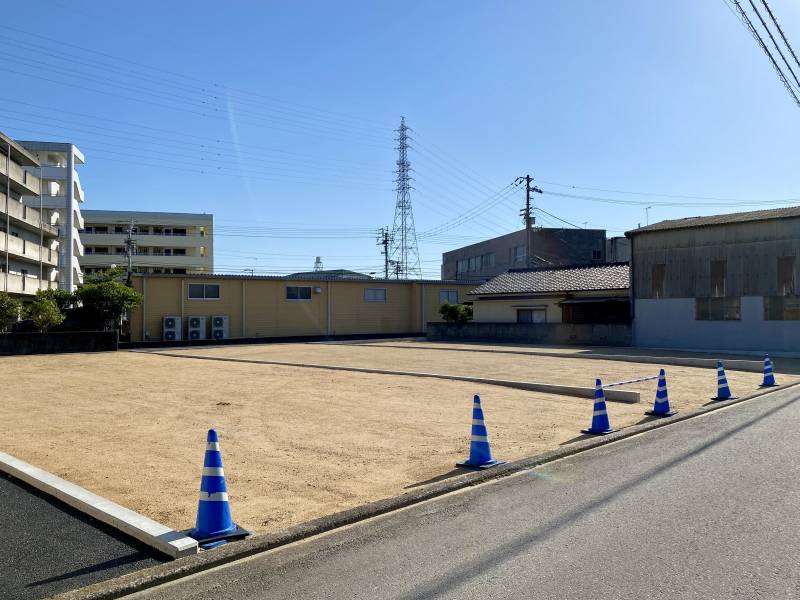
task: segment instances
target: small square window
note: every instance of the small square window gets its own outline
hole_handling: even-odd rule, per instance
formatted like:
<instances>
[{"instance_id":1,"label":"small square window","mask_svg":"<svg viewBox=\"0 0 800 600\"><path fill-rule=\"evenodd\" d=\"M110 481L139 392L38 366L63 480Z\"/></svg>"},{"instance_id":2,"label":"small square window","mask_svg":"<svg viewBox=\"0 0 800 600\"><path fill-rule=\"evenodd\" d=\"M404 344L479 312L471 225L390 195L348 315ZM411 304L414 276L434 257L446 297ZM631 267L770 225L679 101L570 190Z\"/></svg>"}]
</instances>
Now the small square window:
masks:
<instances>
[{"instance_id":1,"label":"small square window","mask_svg":"<svg viewBox=\"0 0 800 600\"><path fill-rule=\"evenodd\" d=\"M311 286L286 286L286 300L311 300Z\"/></svg>"},{"instance_id":2,"label":"small square window","mask_svg":"<svg viewBox=\"0 0 800 600\"><path fill-rule=\"evenodd\" d=\"M366 288L364 291L364 298L365 302L386 302L386 288Z\"/></svg>"},{"instance_id":3,"label":"small square window","mask_svg":"<svg viewBox=\"0 0 800 600\"><path fill-rule=\"evenodd\" d=\"M452 304L458 304L458 290L439 290L439 305L443 304L446 302Z\"/></svg>"}]
</instances>

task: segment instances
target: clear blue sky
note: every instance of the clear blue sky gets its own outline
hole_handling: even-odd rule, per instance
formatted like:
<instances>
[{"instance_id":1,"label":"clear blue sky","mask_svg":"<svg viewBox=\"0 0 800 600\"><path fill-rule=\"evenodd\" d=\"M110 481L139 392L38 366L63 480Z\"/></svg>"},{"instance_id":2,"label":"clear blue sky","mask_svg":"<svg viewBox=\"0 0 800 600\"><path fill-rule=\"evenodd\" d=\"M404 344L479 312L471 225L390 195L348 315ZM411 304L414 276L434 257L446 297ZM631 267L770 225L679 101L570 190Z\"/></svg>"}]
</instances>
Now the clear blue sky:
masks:
<instances>
[{"instance_id":1,"label":"clear blue sky","mask_svg":"<svg viewBox=\"0 0 800 600\"><path fill-rule=\"evenodd\" d=\"M754 41L721 0L649 0L330 2L160 2L112 3L46 0L12 5L4 10L0 128L13 137L73 141L88 157L82 173L88 208L212 212L217 221L216 262L219 270L236 272L251 266L261 273L311 269L315 255L322 255L326 267L378 271L383 263L370 231L393 222L394 131L402 114L413 129L414 207L418 235L480 206L520 175L531 173L546 193L535 200L551 214L576 224L608 228L613 235L645 222L648 203L650 220L755 209L749 206L658 206L658 202L697 204L696 200L621 193L627 191L798 203L800 114ZM518 228L522 191L498 200L475 219L453 223L437 236L421 236L420 249L425 275L437 276L442 251ZM800 5L791 0L771 0L771 6L796 50L800 50ZM643 203L632 206L552 195L552 191ZM619 191L571 190L555 183ZM559 224L540 212L540 225Z\"/></svg>"}]
</instances>

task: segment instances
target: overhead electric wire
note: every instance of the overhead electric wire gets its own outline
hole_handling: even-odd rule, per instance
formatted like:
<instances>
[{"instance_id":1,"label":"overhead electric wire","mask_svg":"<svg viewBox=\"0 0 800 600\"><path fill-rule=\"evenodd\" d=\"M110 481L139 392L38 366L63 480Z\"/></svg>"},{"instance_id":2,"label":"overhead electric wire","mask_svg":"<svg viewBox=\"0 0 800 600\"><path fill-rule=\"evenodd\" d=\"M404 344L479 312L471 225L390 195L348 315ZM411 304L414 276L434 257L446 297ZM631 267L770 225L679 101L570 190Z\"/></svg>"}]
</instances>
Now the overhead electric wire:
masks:
<instances>
[{"instance_id":1,"label":"overhead electric wire","mask_svg":"<svg viewBox=\"0 0 800 600\"><path fill-rule=\"evenodd\" d=\"M767 24L758 10L753 0L749 0L750 5L770 38L776 50L791 74L796 84L796 91L800 91L800 82L791 65L784 55Z\"/></svg>"},{"instance_id":2,"label":"overhead electric wire","mask_svg":"<svg viewBox=\"0 0 800 600\"><path fill-rule=\"evenodd\" d=\"M789 41L783 31L777 19L774 15L771 9L766 0L761 0L762 3L769 15L783 41L794 59L798 67L800 67L800 61L794 51Z\"/></svg>"},{"instance_id":3,"label":"overhead electric wire","mask_svg":"<svg viewBox=\"0 0 800 600\"><path fill-rule=\"evenodd\" d=\"M736 8L741 20L742 20L758 44L769 59L776 73L786 89L792 97L796 105L800 108L800 99L796 93L792 85L787 78L767 47L764 41L740 4L738 0L731 0Z\"/></svg>"}]
</instances>

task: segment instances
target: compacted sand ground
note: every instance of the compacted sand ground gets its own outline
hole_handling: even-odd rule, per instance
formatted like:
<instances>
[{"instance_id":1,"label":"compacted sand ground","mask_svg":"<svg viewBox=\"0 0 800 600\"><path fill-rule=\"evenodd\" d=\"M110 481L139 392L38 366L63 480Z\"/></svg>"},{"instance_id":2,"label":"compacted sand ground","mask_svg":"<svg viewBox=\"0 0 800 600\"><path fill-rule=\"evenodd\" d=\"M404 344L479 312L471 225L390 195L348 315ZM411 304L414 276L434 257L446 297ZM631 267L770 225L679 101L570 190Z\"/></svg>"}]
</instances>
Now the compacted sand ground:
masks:
<instances>
[{"instance_id":1,"label":"compacted sand ground","mask_svg":"<svg viewBox=\"0 0 800 600\"><path fill-rule=\"evenodd\" d=\"M591 421L591 400L439 380L167 357L155 354L123 352L0 358L0 372L14 373L14 381L0 404L0 449L180 530L193 526L207 428L218 428L235 520L256 532L267 532L398 493L427 481L454 475L454 463L467 455L473 393L482 394L494 454L508 460L533 455L580 438L579 430ZM407 350L301 344L192 350L234 358L248 352L277 359L458 372L485 369L487 374L553 382L568 378L591 384L596 373L614 379L641 372L644 365L587 361L508 356L497 360L432 350L418 356ZM694 384L684 383L672 367L677 407L702 405L713 391L713 373L690 369ZM619 428L643 421L643 405L608 403L612 423ZM729 375L737 393L750 393L758 383L756 375L733 373ZM648 387L647 404L655 384Z\"/></svg>"}]
</instances>

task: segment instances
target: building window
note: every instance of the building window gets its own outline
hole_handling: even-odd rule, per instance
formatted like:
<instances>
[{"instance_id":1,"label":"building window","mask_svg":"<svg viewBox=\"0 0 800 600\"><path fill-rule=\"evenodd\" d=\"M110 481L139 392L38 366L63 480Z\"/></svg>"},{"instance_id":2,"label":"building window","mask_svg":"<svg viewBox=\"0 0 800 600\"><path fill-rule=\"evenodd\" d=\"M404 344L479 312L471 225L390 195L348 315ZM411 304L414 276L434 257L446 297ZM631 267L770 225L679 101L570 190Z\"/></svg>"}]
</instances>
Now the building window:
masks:
<instances>
[{"instance_id":1,"label":"building window","mask_svg":"<svg viewBox=\"0 0 800 600\"><path fill-rule=\"evenodd\" d=\"M364 302L386 302L386 288L365 288L364 293Z\"/></svg>"},{"instance_id":2,"label":"building window","mask_svg":"<svg viewBox=\"0 0 800 600\"><path fill-rule=\"evenodd\" d=\"M458 304L458 290L439 290L439 305L443 304L446 302L452 304Z\"/></svg>"},{"instance_id":3,"label":"building window","mask_svg":"<svg viewBox=\"0 0 800 600\"><path fill-rule=\"evenodd\" d=\"M734 297L726 298L714 297L712 298L696 298L696 320L710 321L731 320L740 320L740 297Z\"/></svg>"},{"instance_id":4,"label":"building window","mask_svg":"<svg viewBox=\"0 0 800 600\"><path fill-rule=\"evenodd\" d=\"M710 263L711 296L717 298L723 298L726 294L726 260L715 260Z\"/></svg>"},{"instance_id":5,"label":"building window","mask_svg":"<svg viewBox=\"0 0 800 600\"><path fill-rule=\"evenodd\" d=\"M186 274L186 269L184 268L175 268L171 270L173 274Z\"/></svg>"},{"instance_id":6,"label":"building window","mask_svg":"<svg viewBox=\"0 0 800 600\"><path fill-rule=\"evenodd\" d=\"M188 286L188 298L195 300L215 300L220 298L220 284L214 284L190 283Z\"/></svg>"},{"instance_id":7,"label":"building window","mask_svg":"<svg viewBox=\"0 0 800 600\"><path fill-rule=\"evenodd\" d=\"M469 271L472 272L476 272L481 269L480 268L480 258L479 256L477 257L471 257L467 260L469 260Z\"/></svg>"},{"instance_id":8,"label":"building window","mask_svg":"<svg viewBox=\"0 0 800 600\"><path fill-rule=\"evenodd\" d=\"M174 248L172 252L174 256L185 256L186 254L186 249L182 248Z\"/></svg>"},{"instance_id":9,"label":"building window","mask_svg":"<svg viewBox=\"0 0 800 600\"><path fill-rule=\"evenodd\" d=\"M311 286L286 286L286 300L311 300Z\"/></svg>"},{"instance_id":10,"label":"building window","mask_svg":"<svg viewBox=\"0 0 800 600\"><path fill-rule=\"evenodd\" d=\"M800 298L796 297L776 296L778 297L764 297L764 319L771 321L788 321L786 320L796 321L800 320Z\"/></svg>"},{"instance_id":11,"label":"building window","mask_svg":"<svg viewBox=\"0 0 800 600\"><path fill-rule=\"evenodd\" d=\"M457 261L457 274L462 274L467 272L468 270L468 260L466 259L462 259Z\"/></svg>"},{"instance_id":12,"label":"building window","mask_svg":"<svg viewBox=\"0 0 800 600\"><path fill-rule=\"evenodd\" d=\"M523 245L510 248L509 253L509 262L513 264L523 263L526 262L526 247Z\"/></svg>"},{"instance_id":13,"label":"building window","mask_svg":"<svg viewBox=\"0 0 800 600\"><path fill-rule=\"evenodd\" d=\"M786 296L793 295L795 291L794 269L795 263L795 256L778 257L777 274L778 294L781 296Z\"/></svg>"},{"instance_id":14,"label":"building window","mask_svg":"<svg viewBox=\"0 0 800 600\"><path fill-rule=\"evenodd\" d=\"M600 250L592 250L592 260L597 261L601 261L602 259L602 251Z\"/></svg>"},{"instance_id":15,"label":"building window","mask_svg":"<svg viewBox=\"0 0 800 600\"><path fill-rule=\"evenodd\" d=\"M481 261L481 270L486 270L495 267L495 253L489 253L483 255L480 257Z\"/></svg>"},{"instance_id":16,"label":"building window","mask_svg":"<svg viewBox=\"0 0 800 600\"><path fill-rule=\"evenodd\" d=\"M517 309L517 323L546 323L546 309L542 308L540 309Z\"/></svg>"},{"instance_id":17,"label":"building window","mask_svg":"<svg viewBox=\"0 0 800 600\"><path fill-rule=\"evenodd\" d=\"M652 278L652 297L658 299L664 298L665 267L665 264L653 264L651 276Z\"/></svg>"}]
</instances>

